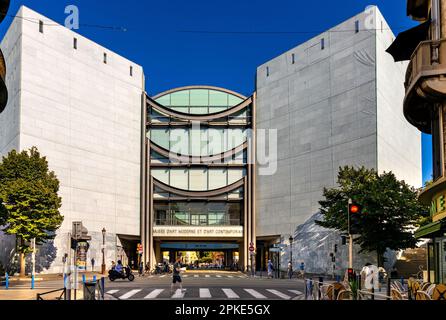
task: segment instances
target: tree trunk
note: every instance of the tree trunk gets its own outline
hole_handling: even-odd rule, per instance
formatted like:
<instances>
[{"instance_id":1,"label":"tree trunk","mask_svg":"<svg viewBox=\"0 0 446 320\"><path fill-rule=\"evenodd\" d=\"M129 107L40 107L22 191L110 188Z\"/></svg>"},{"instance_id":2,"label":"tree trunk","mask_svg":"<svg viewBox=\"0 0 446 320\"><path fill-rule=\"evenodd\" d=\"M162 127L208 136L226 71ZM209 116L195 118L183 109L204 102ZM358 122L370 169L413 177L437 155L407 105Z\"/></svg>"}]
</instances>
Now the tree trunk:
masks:
<instances>
[{"instance_id":1,"label":"tree trunk","mask_svg":"<svg viewBox=\"0 0 446 320\"><path fill-rule=\"evenodd\" d=\"M22 252L20 252L20 277L24 277L26 276L25 271L26 262L25 261L25 254Z\"/></svg>"},{"instance_id":2,"label":"tree trunk","mask_svg":"<svg viewBox=\"0 0 446 320\"><path fill-rule=\"evenodd\" d=\"M384 267L384 253L379 251L377 251L377 259L378 267Z\"/></svg>"}]
</instances>

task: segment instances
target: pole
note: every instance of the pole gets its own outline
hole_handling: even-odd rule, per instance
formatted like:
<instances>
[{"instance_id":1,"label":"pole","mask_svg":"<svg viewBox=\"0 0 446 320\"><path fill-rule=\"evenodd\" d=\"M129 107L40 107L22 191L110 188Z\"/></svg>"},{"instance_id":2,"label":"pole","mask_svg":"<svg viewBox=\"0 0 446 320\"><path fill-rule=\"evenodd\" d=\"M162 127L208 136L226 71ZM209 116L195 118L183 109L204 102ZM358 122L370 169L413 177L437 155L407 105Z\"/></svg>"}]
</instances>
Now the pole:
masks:
<instances>
[{"instance_id":1,"label":"pole","mask_svg":"<svg viewBox=\"0 0 446 320\"><path fill-rule=\"evenodd\" d=\"M104 276L106 267L105 264L105 227L102 231L103 238L102 253L102 261L101 272Z\"/></svg>"},{"instance_id":2,"label":"pole","mask_svg":"<svg viewBox=\"0 0 446 320\"><path fill-rule=\"evenodd\" d=\"M32 256L32 276L36 275L35 274L35 262L36 246L36 240L34 237L32 240L32 249L33 247Z\"/></svg>"},{"instance_id":3,"label":"pole","mask_svg":"<svg viewBox=\"0 0 446 320\"><path fill-rule=\"evenodd\" d=\"M353 239L350 228L350 218L349 205L352 204L352 200L350 199L348 199L347 213L348 217L348 226L349 244L349 264L348 268L353 268Z\"/></svg>"},{"instance_id":4,"label":"pole","mask_svg":"<svg viewBox=\"0 0 446 320\"><path fill-rule=\"evenodd\" d=\"M71 242L71 234L72 233L68 232L68 249L67 272L67 276L66 274L67 279L66 283L67 285L66 289L66 293L65 295L67 300L71 300L71 283L72 277L71 279L72 272L71 257L72 253Z\"/></svg>"}]
</instances>

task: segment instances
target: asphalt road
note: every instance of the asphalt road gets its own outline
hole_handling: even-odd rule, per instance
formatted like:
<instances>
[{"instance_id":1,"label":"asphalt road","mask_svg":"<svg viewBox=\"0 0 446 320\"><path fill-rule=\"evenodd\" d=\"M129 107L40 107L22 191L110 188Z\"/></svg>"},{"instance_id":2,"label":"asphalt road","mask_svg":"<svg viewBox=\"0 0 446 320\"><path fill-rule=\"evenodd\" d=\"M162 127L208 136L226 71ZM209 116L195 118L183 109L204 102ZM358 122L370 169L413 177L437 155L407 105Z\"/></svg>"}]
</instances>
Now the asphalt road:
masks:
<instances>
[{"instance_id":1,"label":"asphalt road","mask_svg":"<svg viewBox=\"0 0 446 320\"><path fill-rule=\"evenodd\" d=\"M254 300L288 300L302 296L304 291L304 285L302 280L294 279L290 280L286 279L268 279L264 277L249 277L242 273L234 272L200 272L196 273L192 272L187 272L182 275L184 291L180 291L177 286L171 293L171 289L172 275L159 275L139 277L137 275L133 283L126 280L117 280L113 282L106 280L106 288L105 292L117 299L124 300L181 299L206 299L229 300L233 299Z\"/></svg>"}]
</instances>

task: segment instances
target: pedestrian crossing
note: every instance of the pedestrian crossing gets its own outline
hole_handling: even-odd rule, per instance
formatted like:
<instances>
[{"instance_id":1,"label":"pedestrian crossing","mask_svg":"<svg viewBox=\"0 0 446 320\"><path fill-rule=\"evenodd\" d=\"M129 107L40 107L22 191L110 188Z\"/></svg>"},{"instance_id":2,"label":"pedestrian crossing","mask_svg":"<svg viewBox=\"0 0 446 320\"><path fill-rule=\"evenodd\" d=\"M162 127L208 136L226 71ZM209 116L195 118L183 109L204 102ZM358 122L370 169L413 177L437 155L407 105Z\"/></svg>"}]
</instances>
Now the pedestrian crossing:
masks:
<instances>
[{"instance_id":1,"label":"pedestrian crossing","mask_svg":"<svg viewBox=\"0 0 446 320\"><path fill-rule=\"evenodd\" d=\"M181 277L186 278L208 278L229 279L234 279L238 278L245 279L255 279L246 275L230 275L210 274L181 274ZM145 278L147 278L151 279L156 278L168 278L172 276L171 274L168 275L165 274L161 275L150 275ZM257 279L259 278L254 278Z\"/></svg>"},{"instance_id":2,"label":"pedestrian crossing","mask_svg":"<svg viewBox=\"0 0 446 320\"><path fill-rule=\"evenodd\" d=\"M123 289L114 289L106 291L106 293L120 300L142 300L165 299L257 299L261 300L270 299L276 299L290 300L304 294L301 291L293 289L284 289L244 288L200 288L190 287L192 288L176 289L175 291L171 292L170 288L144 288L131 289L127 288Z\"/></svg>"}]
</instances>

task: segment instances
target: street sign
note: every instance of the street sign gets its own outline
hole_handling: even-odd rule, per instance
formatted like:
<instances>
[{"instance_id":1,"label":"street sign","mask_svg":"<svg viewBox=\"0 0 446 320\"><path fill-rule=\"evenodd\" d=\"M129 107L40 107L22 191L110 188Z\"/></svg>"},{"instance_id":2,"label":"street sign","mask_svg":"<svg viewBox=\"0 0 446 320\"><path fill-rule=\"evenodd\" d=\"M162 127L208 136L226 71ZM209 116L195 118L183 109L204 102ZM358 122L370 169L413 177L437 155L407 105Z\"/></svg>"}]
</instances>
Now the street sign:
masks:
<instances>
[{"instance_id":1,"label":"street sign","mask_svg":"<svg viewBox=\"0 0 446 320\"><path fill-rule=\"evenodd\" d=\"M279 252L282 250L279 248L270 248L269 251L272 252Z\"/></svg>"},{"instance_id":2,"label":"street sign","mask_svg":"<svg viewBox=\"0 0 446 320\"><path fill-rule=\"evenodd\" d=\"M250 245L249 250L250 252L254 252L255 250L255 248L251 246Z\"/></svg>"},{"instance_id":3,"label":"street sign","mask_svg":"<svg viewBox=\"0 0 446 320\"><path fill-rule=\"evenodd\" d=\"M273 244L273 247L276 248L283 248L287 246L284 244Z\"/></svg>"}]
</instances>

